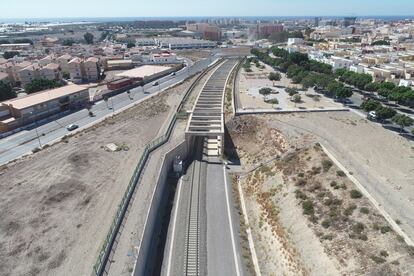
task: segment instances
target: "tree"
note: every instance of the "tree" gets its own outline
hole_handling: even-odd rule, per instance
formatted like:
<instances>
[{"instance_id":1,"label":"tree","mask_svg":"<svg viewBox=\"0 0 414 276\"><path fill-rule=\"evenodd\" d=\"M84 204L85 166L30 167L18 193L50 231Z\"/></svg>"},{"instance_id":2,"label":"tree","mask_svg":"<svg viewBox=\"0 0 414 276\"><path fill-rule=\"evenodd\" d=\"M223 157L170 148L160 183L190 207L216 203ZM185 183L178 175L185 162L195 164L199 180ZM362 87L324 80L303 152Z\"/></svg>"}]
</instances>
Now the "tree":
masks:
<instances>
[{"instance_id":1,"label":"tree","mask_svg":"<svg viewBox=\"0 0 414 276\"><path fill-rule=\"evenodd\" d=\"M295 94L294 96L293 94L292 100L293 102L298 103L301 101L301 96L299 94Z\"/></svg>"},{"instance_id":2,"label":"tree","mask_svg":"<svg viewBox=\"0 0 414 276\"><path fill-rule=\"evenodd\" d=\"M271 88L265 87L266 88L261 88L259 91L259 93L265 97L270 94L271 94L272 90Z\"/></svg>"},{"instance_id":3,"label":"tree","mask_svg":"<svg viewBox=\"0 0 414 276\"><path fill-rule=\"evenodd\" d=\"M353 94L352 90L349 88L347 87L343 87L337 91L335 95L338 99L343 100L343 99L351 97Z\"/></svg>"},{"instance_id":4,"label":"tree","mask_svg":"<svg viewBox=\"0 0 414 276\"><path fill-rule=\"evenodd\" d=\"M380 40L372 42L371 46L372 44L372 46L383 45L390 45L390 42L388 41L383 40Z\"/></svg>"},{"instance_id":5,"label":"tree","mask_svg":"<svg viewBox=\"0 0 414 276\"><path fill-rule=\"evenodd\" d=\"M396 111L394 109L382 106L383 105L379 105L375 110L377 117L380 120L384 120L389 119L396 115Z\"/></svg>"},{"instance_id":6,"label":"tree","mask_svg":"<svg viewBox=\"0 0 414 276\"><path fill-rule=\"evenodd\" d=\"M290 97L292 97L300 92L297 91L297 89L289 87L288 87L286 88L285 89L286 93L288 93Z\"/></svg>"},{"instance_id":7,"label":"tree","mask_svg":"<svg viewBox=\"0 0 414 276\"><path fill-rule=\"evenodd\" d=\"M15 56L19 56L20 53L17 51L6 51L5 53L4 51L3 57L6 59L10 59L14 57Z\"/></svg>"},{"instance_id":8,"label":"tree","mask_svg":"<svg viewBox=\"0 0 414 276\"><path fill-rule=\"evenodd\" d=\"M92 34L88 32L84 34L84 38L87 44L93 44L94 37L93 34Z\"/></svg>"},{"instance_id":9,"label":"tree","mask_svg":"<svg viewBox=\"0 0 414 276\"><path fill-rule=\"evenodd\" d=\"M378 90L380 85L381 84L377 83L371 82L373 83L369 83L365 85L364 89L368 91L373 92Z\"/></svg>"},{"instance_id":10,"label":"tree","mask_svg":"<svg viewBox=\"0 0 414 276\"><path fill-rule=\"evenodd\" d=\"M27 84L25 88L26 92L30 94L36 92L49 89L60 87L62 86L62 84L54 80L42 79L34 79L34 80Z\"/></svg>"},{"instance_id":11,"label":"tree","mask_svg":"<svg viewBox=\"0 0 414 276\"><path fill-rule=\"evenodd\" d=\"M344 85L343 84L336 81L332 81L332 82L328 84L327 88L327 92L326 95L332 97L337 95L337 93L341 91L344 87Z\"/></svg>"},{"instance_id":12,"label":"tree","mask_svg":"<svg viewBox=\"0 0 414 276\"><path fill-rule=\"evenodd\" d=\"M13 42L13 43L18 44L28 43L32 45L33 45L33 41L27 38L24 38L20 39L15 39Z\"/></svg>"},{"instance_id":13,"label":"tree","mask_svg":"<svg viewBox=\"0 0 414 276\"><path fill-rule=\"evenodd\" d=\"M136 46L135 43L132 42L128 42L127 45L128 50L130 48L132 48Z\"/></svg>"},{"instance_id":14,"label":"tree","mask_svg":"<svg viewBox=\"0 0 414 276\"><path fill-rule=\"evenodd\" d=\"M11 86L9 84L2 81L0 81L0 101L3 101L11 99L16 97L17 96L15 92L13 91Z\"/></svg>"},{"instance_id":15,"label":"tree","mask_svg":"<svg viewBox=\"0 0 414 276\"><path fill-rule=\"evenodd\" d=\"M375 110L382 105L381 104L379 101L368 99L362 103L360 107L365 111L368 112Z\"/></svg>"},{"instance_id":16,"label":"tree","mask_svg":"<svg viewBox=\"0 0 414 276\"><path fill-rule=\"evenodd\" d=\"M62 43L63 46L72 46L74 44L74 40L70 38L69 39L65 39Z\"/></svg>"},{"instance_id":17,"label":"tree","mask_svg":"<svg viewBox=\"0 0 414 276\"><path fill-rule=\"evenodd\" d=\"M402 114L396 114L396 115L392 117L392 121L397 124L401 127L401 131L405 128L403 127L408 127L414 124L414 120L406 115Z\"/></svg>"},{"instance_id":18,"label":"tree","mask_svg":"<svg viewBox=\"0 0 414 276\"><path fill-rule=\"evenodd\" d=\"M70 79L70 74L67 72L63 72L62 74L62 78L65 79Z\"/></svg>"},{"instance_id":19,"label":"tree","mask_svg":"<svg viewBox=\"0 0 414 276\"><path fill-rule=\"evenodd\" d=\"M312 98L314 102L314 108L316 105L316 103L320 101L320 95L314 95Z\"/></svg>"},{"instance_id":20,"label":"tree","mask_svg":"<svg viewBox=\"0 0 414 276\"><path fill-rule=\"evenodd\" d=\"M276 81L280 81L281 79L281 74L277 72L270 72L269 76L268 77L269 80L273 82Z\"/></svg>"}]
</instances>

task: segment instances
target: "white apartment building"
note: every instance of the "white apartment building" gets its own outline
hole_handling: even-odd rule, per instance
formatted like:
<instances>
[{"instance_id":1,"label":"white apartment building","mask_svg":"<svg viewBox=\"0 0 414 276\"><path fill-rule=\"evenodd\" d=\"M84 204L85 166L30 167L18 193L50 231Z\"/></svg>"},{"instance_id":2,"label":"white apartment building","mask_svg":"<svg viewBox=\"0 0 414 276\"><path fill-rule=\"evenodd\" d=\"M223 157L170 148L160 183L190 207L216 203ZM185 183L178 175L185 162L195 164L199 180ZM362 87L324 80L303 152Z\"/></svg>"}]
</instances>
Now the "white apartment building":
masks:
<instances>
[{"instance_id":1,"label":"white apartment building","mask_svg":"<svg viewBox=\"0 0 414 276\"><path fill-rule=\"evenodd\" d=\"M324 62L327 64L331 65L333 70L334 71L338 69L343 69L343 68L347 69L351 68L349 67L355 63L352 60L340 57L334 56L333 56L330 58L325 60Z\"/></svg>"},{"instance_id":2,"label":"white apartment building","mask_svg":"<svg viewBox=\"0 0 414 276\"><path fill-rule=\"evenodd\" d=\"M288 46L296 45L300 45L304 44L304 40L301 38L288 38Z\"/></svg>"},{"instance_id":3,"label":"white apartment building","mask_svg":"<svg viewBox=\"0 0 414 276\"><path fill-rule=\"evenodd\" d=\"M164 63L173 63L177 62L177 58L176 54L167 52L165 53L151 53L149 56L149 62L161 64Z\"/></svg>"}]
</instances>

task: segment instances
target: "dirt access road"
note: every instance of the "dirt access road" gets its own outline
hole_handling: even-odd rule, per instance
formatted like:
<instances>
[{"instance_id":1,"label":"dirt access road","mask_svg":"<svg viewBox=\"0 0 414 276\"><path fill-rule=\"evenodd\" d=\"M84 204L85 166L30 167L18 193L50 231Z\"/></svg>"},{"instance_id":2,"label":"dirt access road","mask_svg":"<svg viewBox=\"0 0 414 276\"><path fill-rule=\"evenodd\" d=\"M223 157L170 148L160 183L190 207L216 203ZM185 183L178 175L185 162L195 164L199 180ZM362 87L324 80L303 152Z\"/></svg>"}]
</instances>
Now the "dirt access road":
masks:
<instances>
[{"instance_id":1,"label":"dirt access road","mask_svg":"<svg viewBox=\"0 0 414 276\"><path fill-rule=\"evenodd\" d=\"M399 177L397 181L410 193L412 161L412 152L407 152L407 148L412 150L406 141L395 135L388 136L389 132L374 124L368 123L351 113L337 112L338 113L260 116L244 116L231 120L227 125L244 169L248 170L275 156L280 157L241 178L241 184L246 196L246 206L261 271L265 275L274 275L275 270L284 275L413 275L413 248L408 248L396 233L392 232L386 221L362 194L354 197L351 193L356 187L322 152L318 142L332 145L332 140L336 142L335 146L341 151L345 146L347 150L369 156L370 151L379 151L375 144L356 142L362 140L357 133L371 140L379 134L381 143L390 143L392 152L386 152L375 155L375 162L386 163L389 168L388 172ZM374 167L364 172L384 176L386 172L374 170L378 164L374 163ZM401 224L410 227L409 223L399 217ZM354 177L358 177L358 170L353 170ZM397 162L395 158L403 159L402 164ZM332 132L332 136L325 133Z\"/></svg>"},{"instance_id":2,"label":"dirt access road","mask_svg":"<svg viewBox=\"0 0 414 276\"><path fill-rule=\"evenodd\" d=\"M0 256L0 275L89 275L91 271L120 201L124 193L141 152L146 144L155 137L171 111L177 106L190 83L188 82L171 89L80 133L44 150L8 165L0 170ZM104 146L109 143L124 145L124 150L113 152L105 151Z\"/></svg>"}]
</instances>

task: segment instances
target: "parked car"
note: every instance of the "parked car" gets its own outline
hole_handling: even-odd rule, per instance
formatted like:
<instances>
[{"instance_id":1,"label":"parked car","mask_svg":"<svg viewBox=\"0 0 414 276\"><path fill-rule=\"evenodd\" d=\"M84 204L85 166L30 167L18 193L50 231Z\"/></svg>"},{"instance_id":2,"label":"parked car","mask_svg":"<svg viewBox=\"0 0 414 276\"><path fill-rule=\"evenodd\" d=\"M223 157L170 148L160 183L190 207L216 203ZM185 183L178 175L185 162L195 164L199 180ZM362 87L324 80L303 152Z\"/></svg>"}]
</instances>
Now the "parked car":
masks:
<instances>
[{"instance_id":1,"label":"parked car","mask_svg":"<svg viewBox=\"0 0 414 276\"><path fill-rule=\"evenodd\" d=\"M377 116L376 111L371 111L367 114L367 118L370 120L377 120Z\"/></svg>"},{"instance_id":2,"label":"parked car","mask_svg":"<svg viewBox=\"0 0 414 276\"><path fill-rule=\"evenodd\" d=\"M78 128L79 126L75 124L71 124L66 127L66 128L68 131L72 131Z\"/></svg>"},{"instance_id":3,"label":"parked car","mask_svg":"<svg viewBox=\"0 0 414 276\"><path fill-rule=\"evenodd\" d=\"M157 81L153 83L153 86L158 86L159 85L158 81Z\"/></svg>"}]
</instances>

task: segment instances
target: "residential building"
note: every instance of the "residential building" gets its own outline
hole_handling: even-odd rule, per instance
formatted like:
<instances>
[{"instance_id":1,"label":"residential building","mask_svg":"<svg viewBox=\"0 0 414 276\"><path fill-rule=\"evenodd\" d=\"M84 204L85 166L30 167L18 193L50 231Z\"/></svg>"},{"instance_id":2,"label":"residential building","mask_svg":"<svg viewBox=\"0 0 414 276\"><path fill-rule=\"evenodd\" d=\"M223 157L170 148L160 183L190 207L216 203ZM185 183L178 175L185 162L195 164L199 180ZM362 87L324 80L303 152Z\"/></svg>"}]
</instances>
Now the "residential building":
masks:
<instances>
[{"instance_id":1,"label":"residential building","mask_svg":"<svg viewBox=\"0 0 414 276\"><path fill-rule=\"evenodd\" d=\"M99 62L98 58L94 57L90 57L85 61L83 62L84 72L84 78L89 81L96 81L99 79L100 73L100 69Z\"/></svg>"},{"instance_id":2,"label":"residential building","mask_svg":"<svg viewBox=\"0 0 414 276\"><path fill-rule=\"evenodd\" d=\"M280 24L257 24L256 29L256 33L258 38L266 38L270 36L275 33L278 33L283 32L284 28L284 26Z\"/></svg>"},{"instance_id":3,"label":"residential building","mask_svg":"<svg viewBox=\"0 0 414 276\"><path fill-rule=\"evenodd\" d=\"M157 42L160 48L173 50L180 49L188 49L207 48L212 48L216 46L216 43L211 41L194 39L188 38L173 38L167 37L165 38L159 38L158 37Z\"/></svg>"},{"instance_id":4,"label":"residential building","mask_svg":"<svg viewBox=\"0 0 414 276\"><path fill-rule=\"evenodd\" d=\"M203 34L203 38L207 40L218 41L221 39L221 30L219 27L215 26L207 26L204 31Z\"/></svg>"},{"instance_id":5,"label":"residential building","mask_svg":"<svg viewBox=\"0 0 414 276\"><path fill-rule=\"evenodd\" d=\"M45 118L66 111L79 109L89 102L89 95L88 86L83 86L72 84L63 87L31 94L6 101L0 103L0 132L6 132L34 122L37 120Z\"/></svg>"},{"instance_id":6,"label":"residential building","mask_svg":"<svg viewBox=\"0 0 414 276\"><path fill-rule=\"evenodd\" d=\"M300 45L304 44L304 40L301 38L288 38L288 46L295 45Z\"/></svg>"},{"instance_id":7,"label":"residential building","mask_svg":"<svg viewBox=\"0 0 414 276\"><path fill-rule=\"evenodd\" d=\"M61 69L62 73L69 73L69 67L68 63L72 60L72 56L68 54L66 54L57 58L57 61Z\"/></svg>"},{"instance_id":8,"label":"residential building","mask_svg":"<svg viewBox=\"0 0 414 276\"><path fill-rule=\"evenodd\" d=\"M68 62L68 66L70 77L71 80L75 82L82 82L83 78L82 69L81 67L82 61L80 58L76 57L74 58Z\"/></svg>"}]
</instances>

